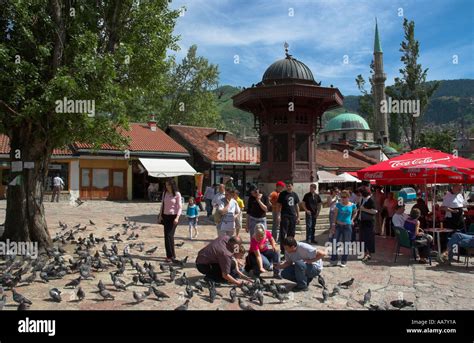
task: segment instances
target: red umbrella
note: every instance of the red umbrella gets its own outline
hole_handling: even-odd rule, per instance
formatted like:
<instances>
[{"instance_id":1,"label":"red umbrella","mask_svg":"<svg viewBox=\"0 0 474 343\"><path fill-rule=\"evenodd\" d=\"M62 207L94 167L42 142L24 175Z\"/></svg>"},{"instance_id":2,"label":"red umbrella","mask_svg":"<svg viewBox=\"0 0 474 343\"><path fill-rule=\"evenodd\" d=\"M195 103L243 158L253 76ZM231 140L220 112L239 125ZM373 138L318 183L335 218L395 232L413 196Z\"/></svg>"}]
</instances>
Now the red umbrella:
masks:
<instances>
[{"instance_id":1,"label":"red umbrella","mask_svg":"<svg viewBox=\"0 0 474 343\"><path fill-rule=\"evenodd\" d=\"M380 163L358 171L357 174L358 178L364 180L375 180L379 185L412 184L441 183L474 183L474 161L449 154L434 149L426 148L420 148Z\"/></svg>"}]
</instances>

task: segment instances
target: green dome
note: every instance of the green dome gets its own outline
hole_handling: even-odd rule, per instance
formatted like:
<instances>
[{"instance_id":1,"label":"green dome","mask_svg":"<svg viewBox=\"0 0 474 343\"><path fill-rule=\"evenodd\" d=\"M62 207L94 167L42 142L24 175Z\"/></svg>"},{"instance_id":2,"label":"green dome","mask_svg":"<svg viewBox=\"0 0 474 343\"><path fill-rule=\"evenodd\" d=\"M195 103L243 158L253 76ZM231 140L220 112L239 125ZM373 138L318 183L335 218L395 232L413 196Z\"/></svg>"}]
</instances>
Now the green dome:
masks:
<instances>
[{"instance_id":1,"label":"green dome","mask_svg":"<svg viewBox=\"0 0 474 343\"><path fill-rule=\"evenodd\" d=\"M383 149L384 152L390 154L396 154L398 153L397 150L396 150L392 147L388 146L384 146Z\"/></svg>"},{"instance_id":2,"label":"green dome","mask_svg":"<svg viewBox=\"0 0 474 343\"><path fill-rule=\"evenodd\" d=\"M324 127L321 132L333 131L342 130L371 130L367 122L364 118L357 114L353 113L342 113L328 121Z\"/></svg>"}]
</instances>

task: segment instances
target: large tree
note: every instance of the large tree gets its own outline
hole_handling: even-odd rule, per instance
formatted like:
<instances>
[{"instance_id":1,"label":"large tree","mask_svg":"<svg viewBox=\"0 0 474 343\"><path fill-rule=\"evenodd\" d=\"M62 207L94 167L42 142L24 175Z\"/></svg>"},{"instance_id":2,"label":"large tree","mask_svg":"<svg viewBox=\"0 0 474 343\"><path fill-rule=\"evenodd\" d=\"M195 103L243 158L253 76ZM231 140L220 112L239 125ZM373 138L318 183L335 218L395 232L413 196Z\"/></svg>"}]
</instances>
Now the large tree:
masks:
<instances>
[{"instance_id":1,"label":"large tree","mask_svg":"<svg viewBox=\"0 0 474 343\"><path fill-rule=\"evenodd\" d=\"M399 70L401 77L397 77L393 86L386 88L386 94L396 100L414 100L420 103L418 116L413 113L402 113L398 114L398 122L403 131L406 140L410 148L413 149L418 148L420 131L419 124L427 107L430 97L439 86L439 82L435 82L430 84L425 82L427 77L428 68L424 69L418 62L420 44L415 38L415 25L414 21L409 21L405 18L403 23L404 35L404 41L402 41L400 51L403 53L401 59L404 67ZM397 114L390 114L394 116Z\"/></svg>"},{"instance_id":2,"label":"large tree","mask_svg":"<svg viewBox=\"0 0 474 343\"><path fill-rule=\"evenodd\" d=\"M210 63L206 58L197 55L197 45L192 45L189 49L185 58L179 63L175 62L175 57L170 58L170 67L167 97L161 107L157 112L160 126L165 127L172 122L185 125L208 126L222 126L222 120L219 114L217 103L217 96L213 90L217 88L219 73L217 65Z\"/></svg>"},{"instance_id":3,"label":"large tree","mask_svg":"<svg viewBox=\"0 0 474 343\"><path fill-rule=\"evenodd\" d=\"M10 157L12 161L34 162L34 168L11 173L11 180L17 180L16 185L8 186L5 231L2 238L20 241L35 241L45 247L51 244L44 215L43 198L43 186L53 149L75 141L91 142L97 146L104 142L120 145L124 143L117 133L118 126L127 127L129 116L147 108L156 106L156 102L163 98L169 64L166 60L166 50L177 48L173 29L179 13L169 9L167 0L134 1L130 0L23 0L19 1L1 1L0 14L0 131L9 137L11 150ZM58 113L55 102L65 98L76 100L95 100L95 116L91 117L84 113Z\"/></svg>"}]
</instances>

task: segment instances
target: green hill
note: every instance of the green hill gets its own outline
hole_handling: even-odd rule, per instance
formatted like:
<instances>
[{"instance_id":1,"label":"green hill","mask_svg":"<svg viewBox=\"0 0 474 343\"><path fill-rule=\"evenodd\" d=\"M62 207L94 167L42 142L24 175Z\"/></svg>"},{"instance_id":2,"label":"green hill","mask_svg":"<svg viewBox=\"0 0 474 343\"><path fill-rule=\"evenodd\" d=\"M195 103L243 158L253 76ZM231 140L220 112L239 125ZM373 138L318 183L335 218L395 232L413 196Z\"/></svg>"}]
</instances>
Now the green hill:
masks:
<instances>
[{"instance_id":1,"label":"green hill","mask_svg":"<svg viewBox=\"0 0 474 343\"><path fill-rule=\"evenodd\" d=\"M461 79L457 80L441 80L440 86L430 100L429 105L423 118L424 122L432 126L446 125L451 126L458 124L463 120L464 125L474 126L474 80L468 79ZM218 106L226 129L241 137L244 133L248 136L255 136L256 132L253 129L253 115L249 113L239 110L233 107L231 97L241 91L240 88L227 85L221 87L216 90L216 94L218 97ZM323 119L323 124L338 114L347 111L358 113L359 103L359 95L347 95L344 99L344 107L330 111L324 114Z\"/></svg>"}]
</instances>

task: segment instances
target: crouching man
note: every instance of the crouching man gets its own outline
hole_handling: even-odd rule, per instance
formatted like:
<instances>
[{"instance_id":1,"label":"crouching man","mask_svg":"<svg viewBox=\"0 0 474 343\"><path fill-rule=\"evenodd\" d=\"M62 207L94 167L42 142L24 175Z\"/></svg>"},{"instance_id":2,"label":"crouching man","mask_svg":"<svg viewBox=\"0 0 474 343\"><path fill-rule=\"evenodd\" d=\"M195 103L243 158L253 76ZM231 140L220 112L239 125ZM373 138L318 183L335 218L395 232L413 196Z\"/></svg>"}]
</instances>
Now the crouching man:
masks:
<instances>
[{"instance_id":1,"label":"crouching man","mask_svg":"<svg viewBox=\"0 0 474 343\"><path fill-rule=\"evenodd\" d=\"M294 282L297 284L293 289L294 292L304 291L308 290L308 286L313 279L321 273L323 267L322 258L327 255L325 252L316 250L314 247L309 244L301 242L297 242L294 237L285 237L282 243L285 250L285 262L276 266L277 269L282 269L281 277Z\"/></svg>"},{"instance_id":2,"label":"crouching man","mask_svg":"<svg viewBox=\"0 0 474 343\"><path fill-rule=\"evenodd\" d=\"M211 280L218 283L227 282L235 285L240 286L244 283L238 278L246 278L238 269L236 258L242 250L240 248L242 243L241 239L238 237L221 236L211 242L197 253L198 255L196 261L196 267L200 273L204 274L208 280Z\"/></svg>"}]
</instances>

